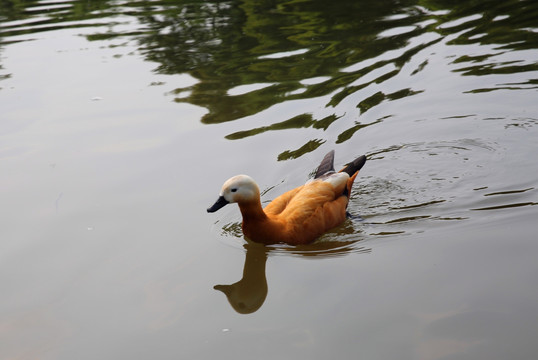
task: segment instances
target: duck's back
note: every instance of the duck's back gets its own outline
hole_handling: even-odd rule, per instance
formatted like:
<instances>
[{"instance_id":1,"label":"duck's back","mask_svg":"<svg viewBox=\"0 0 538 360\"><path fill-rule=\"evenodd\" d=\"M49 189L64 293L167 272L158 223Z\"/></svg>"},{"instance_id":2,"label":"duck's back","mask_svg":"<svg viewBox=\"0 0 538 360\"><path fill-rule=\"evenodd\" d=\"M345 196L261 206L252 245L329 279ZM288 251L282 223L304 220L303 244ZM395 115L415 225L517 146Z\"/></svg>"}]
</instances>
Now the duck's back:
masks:
<instances>
[{"instance_id":1,"label":"duck's back","mask_svg":"<svg viewBox=\"0 0 538 360\"><path fill-rule=\"evenodd\" d=\"M297 244L310 242L328 230L338 225L345 220L348 198L343 194L349 175L340 173L335 174L314 180L300 187L287 192L270 203L264 210L270 220L279 225L280 241Z\"/></svg>"}]
</instances>

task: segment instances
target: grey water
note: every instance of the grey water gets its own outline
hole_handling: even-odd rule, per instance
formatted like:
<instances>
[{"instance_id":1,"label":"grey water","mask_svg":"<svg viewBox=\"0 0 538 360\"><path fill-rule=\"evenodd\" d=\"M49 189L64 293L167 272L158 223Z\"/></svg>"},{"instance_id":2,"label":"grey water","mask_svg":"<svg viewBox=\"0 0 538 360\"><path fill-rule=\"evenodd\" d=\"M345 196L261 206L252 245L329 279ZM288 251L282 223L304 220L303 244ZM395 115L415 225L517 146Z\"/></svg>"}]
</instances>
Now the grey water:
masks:
<instances>
[{"instance_id":1,"label":"grey water","mask_svg":"<svg viewBox=\"0 0 538 360\"><path fill-rule=\"evenodd\" d=\"M532 359L538 352L538 222L538 4L534 1L248 1L0 1L0 309L1 359L204 359L347 358L378 359ZM213 215L206 213L227 177L246 172L259 182L264 203L310 179L323 155L335 148L337 167L364 153L369 159L357 178L348 210L354 217L308 246L264 246L247 241L241 234L239 209L229 205Z\"/></svg>"}]
</instances>

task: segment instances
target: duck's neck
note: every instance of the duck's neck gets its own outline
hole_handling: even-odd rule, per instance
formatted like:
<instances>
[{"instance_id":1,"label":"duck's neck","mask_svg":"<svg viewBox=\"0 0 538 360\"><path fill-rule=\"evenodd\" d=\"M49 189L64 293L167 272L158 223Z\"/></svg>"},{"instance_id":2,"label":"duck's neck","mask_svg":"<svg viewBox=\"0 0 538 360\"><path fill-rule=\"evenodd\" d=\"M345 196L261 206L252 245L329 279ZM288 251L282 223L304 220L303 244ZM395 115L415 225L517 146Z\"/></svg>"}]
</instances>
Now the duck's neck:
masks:
<instances>
[{"instance_id":1,"label":"duck's neck","mask_svg":"<svg viewBox=\"0 0 538 360\"><path fill-rule=\"evenodd\" d=\"M238 203L243 218L243 222L263 221L267 219L267 216L263 210L261 205L261 201L258 199L254 201L244 202Z\"/></svg>"}]
</instances>

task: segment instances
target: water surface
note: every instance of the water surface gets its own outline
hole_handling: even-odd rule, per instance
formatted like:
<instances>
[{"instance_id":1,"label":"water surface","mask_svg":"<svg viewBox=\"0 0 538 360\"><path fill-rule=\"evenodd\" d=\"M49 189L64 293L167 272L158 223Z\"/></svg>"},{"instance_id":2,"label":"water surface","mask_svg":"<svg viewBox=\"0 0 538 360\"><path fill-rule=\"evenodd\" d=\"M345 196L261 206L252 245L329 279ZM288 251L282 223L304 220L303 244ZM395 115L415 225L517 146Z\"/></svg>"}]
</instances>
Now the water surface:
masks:
<instances>
[{"instance_id":1,"label":"water surface","mask_svg":"<svg viewBox=\"0 0 538 360\"><path fill-rule=\"evenodd\" d=\"M0 2L0 285L4 292L0 304L1 358L40 359L263 358L469 359L530 359L537 353L538 315L538 245L535 239L538 214L538 102L538 5L533 1L336 1L199 1L22 1ZM248 242L242 237L238 208L229 205L213 215L205 212L228 177L246 172L259 182L264 203L309 179L325 153L335 148L337 167L364 153L369 158L356 182L349 209L355 217L308 246L262 246Z\"/></svg>"}]
</instances>

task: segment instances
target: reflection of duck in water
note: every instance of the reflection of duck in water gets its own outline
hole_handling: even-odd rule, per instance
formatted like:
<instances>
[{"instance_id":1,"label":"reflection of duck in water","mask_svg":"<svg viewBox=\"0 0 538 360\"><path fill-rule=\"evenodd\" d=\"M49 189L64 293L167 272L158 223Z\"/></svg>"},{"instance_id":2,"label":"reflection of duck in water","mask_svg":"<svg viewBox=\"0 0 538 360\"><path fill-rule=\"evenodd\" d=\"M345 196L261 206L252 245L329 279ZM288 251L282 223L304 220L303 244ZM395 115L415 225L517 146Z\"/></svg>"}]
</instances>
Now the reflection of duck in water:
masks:
<instances>
[{"instance_id":1,"label":"reflection of duck in water","mask_svg":"<svg viewBox=\"0 0 538 360\"><path fill-rule=\"evenodd\" d=\"M229 203L238 203L243 219L242 227L244 235L254 241L267 244L282 242L295 245L310 243L328 230L342 223L346 217L346 210L352 185L359 171L367 160L364 155L354 160L338 172L334 172L334 151L330 151L324 158L318 168L313 180L301 186L287 192L275 199L262 210L259 187L253 179L246 175L237 175L226 181L223 186L219 197L215 204L206 210L213 213Z\"/></svg>"},{"instance_id":2,"label":"reflection of duck in water","mask_svg":"<svg viewBox=\"0 0 538 360\"><path fill-rule=\"evenodd\" d=\"M246 250L246 255L242 279L235 283L230 285L215 285L214 289L221 291L226 295L231 305L238 313L245 314L253 313L259 309L265 301L268 291L265 268L266 264L268 250L264 245L253 243L248 243L244 245Z\"/></svg>"},{"instance_id":3,"label":"reflection of duck in water","mask_svg":"<svg viewBox=\"0 0 538 360\"><path fill-rule=\"evenodd\" d=\"M266 263L270 252L283 254L286 253L293 256L310 257L319 257L323 258L335 256L342 256L351 252L367 254L372 250L368 248L353 246L357 241L326 241L318 242L309 245L288 247L273 247L248 241L244 245L246 253L242 279L231 285L215 285L214 289L223 292L226 296L230 304L238 313L245 314L249 314L255 312L262 306L266 299L268 292L268 284L266 278Z\"/></svg>"}]
</instances>

